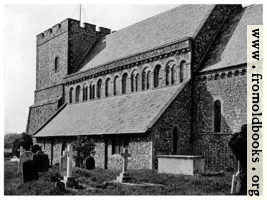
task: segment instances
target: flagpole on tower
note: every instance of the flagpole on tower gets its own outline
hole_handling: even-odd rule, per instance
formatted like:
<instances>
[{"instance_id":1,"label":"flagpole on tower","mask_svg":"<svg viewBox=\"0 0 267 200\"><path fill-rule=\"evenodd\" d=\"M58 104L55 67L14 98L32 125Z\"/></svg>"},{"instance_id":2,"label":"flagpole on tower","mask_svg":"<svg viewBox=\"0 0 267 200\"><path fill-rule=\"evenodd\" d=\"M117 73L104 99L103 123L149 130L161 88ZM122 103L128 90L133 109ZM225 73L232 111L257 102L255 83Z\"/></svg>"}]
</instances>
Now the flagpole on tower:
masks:
<instances>
[{"instance_id":1,"label":"flagpole on tower","mask_svg":"<svg viewBox=\"0 0 267 200\"><path fill-rule=\"evenodd\" d=\"M81 24L81 3L79 6L79 20Z\"/></svg>"}]
</instances>

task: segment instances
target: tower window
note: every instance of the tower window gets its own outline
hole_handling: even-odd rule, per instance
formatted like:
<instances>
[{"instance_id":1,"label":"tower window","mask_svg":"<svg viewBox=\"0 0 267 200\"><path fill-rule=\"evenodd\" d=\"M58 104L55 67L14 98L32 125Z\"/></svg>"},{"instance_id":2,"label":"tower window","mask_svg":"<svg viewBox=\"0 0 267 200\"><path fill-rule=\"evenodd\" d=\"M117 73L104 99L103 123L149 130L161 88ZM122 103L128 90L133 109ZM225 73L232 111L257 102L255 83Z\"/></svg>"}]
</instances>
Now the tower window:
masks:
<instances>
[{"instance_id":1,"label":"tower window","mask_svg":"<svg viewBox=\"0 0 267 200\"><path fill-rule=\"evenodd\" d=\"M55 72L57 72L59 68L59 60L58 56L56 56L54 62L54 68Z\"/></svg>"},{"instance_id":2,"label":"tower window","mask_svg":"<svg viewBox=\"0 0 267 200\"><path fill-rule=\"evenodd\" d=\"M214 103L214 132L219 133L217 132L221 132L221 104L220 100L216 100Z\"/></svg>"}]
</instances>

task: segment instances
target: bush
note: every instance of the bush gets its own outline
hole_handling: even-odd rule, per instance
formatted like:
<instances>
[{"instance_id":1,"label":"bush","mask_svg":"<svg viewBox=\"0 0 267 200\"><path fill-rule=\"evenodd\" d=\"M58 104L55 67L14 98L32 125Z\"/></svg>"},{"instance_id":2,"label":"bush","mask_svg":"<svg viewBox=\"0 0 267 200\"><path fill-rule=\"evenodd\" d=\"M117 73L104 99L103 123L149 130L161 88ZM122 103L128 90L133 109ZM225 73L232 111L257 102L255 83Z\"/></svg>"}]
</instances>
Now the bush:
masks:
<instances>
[{"instance_id":1,"label":"bush","mask_svg":"<svg viewBox=\"0 0 267 200\"><path fill-rule=\"evenodd\" d=\"M77 167L85 167L83 166L83 162L87 157L91 156L94 156L95 153L94 148L95 150L95 145L92 139L88 139L88 137L86 136L78 136L77 139L77 141L73 142L74 148L77 152L77 155L75 156L74 157L76 164Z\"/></svg>"},{"instance_id":2,"label":"bush","mask_svg":"<svg viewBox=\"0 0 267 200\"><path fill-rule=\"evenodd\" d=\"M19 157L20 153L18 150L20 147L21 146L26 150L30 150L30 149L33 144L32 136L25 133L23 133L19 135L19 137L14 140L12 148L12 154L15 156Z\"/></svg>"}]
</instances>

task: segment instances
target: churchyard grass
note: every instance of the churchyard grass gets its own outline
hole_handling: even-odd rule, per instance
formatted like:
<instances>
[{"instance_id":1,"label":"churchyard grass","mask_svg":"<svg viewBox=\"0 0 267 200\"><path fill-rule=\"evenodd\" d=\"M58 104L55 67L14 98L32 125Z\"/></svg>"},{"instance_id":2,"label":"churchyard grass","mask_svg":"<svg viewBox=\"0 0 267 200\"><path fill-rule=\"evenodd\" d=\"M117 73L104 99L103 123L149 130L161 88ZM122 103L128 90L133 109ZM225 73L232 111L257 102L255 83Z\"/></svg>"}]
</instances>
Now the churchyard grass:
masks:
<instances>
[{"instance_id":1,"label":"churchyard grass","mask_svg":"<svg viewBox=\"0 0 267 200\"><path fill-rule=\"evenodd\" d=\"M161 185L149 186L131 186L119 184L112 184L108 182L116 179L120 171L108 170L101 169L87 170L78 168L74 168L73 174L79 184L85 187L84 189L70 190L60 190L55 188L55 182L53 182L53 174L49 172L40 175L39 180L26 183L22 183L21 174L16 174L17 166L15 162L11 162L6 160L4 169L5 173L4 180L4 194L7 195L225 195L230 194L231 180L232 173L226 173L226 175L218 177L201 177L196 178L188 176L162 174L158 174L156 170L129 170L130 175L135 179L137 183L144 183L142 182L158 184Z\"/></svg>"}]
</instances>

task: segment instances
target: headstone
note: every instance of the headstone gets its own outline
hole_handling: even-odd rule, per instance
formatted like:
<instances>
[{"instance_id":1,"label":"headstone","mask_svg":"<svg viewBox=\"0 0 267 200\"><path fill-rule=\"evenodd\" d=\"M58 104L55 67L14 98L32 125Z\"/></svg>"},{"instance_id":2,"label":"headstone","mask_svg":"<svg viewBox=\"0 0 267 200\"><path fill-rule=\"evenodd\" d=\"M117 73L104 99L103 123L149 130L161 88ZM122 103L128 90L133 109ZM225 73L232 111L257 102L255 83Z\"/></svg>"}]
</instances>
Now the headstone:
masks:
<instances>
[{"instance_id":1,"label":"headstone","mask_svg":"<svg viewBox=\"0 0 267 200\"><path fill-rule=\"evenodd\" d=\"M73 159L73 155L76 155L77 152L72 150L74 149L73 148L72 144L70 144L67 146L67 150L64 153L66 157L67 155L67 161L65 166L64 160L61 166L61 168L64 168L66 166L67 170L66 168L66 176L64 176L64 178L62 182L65 184L65 187L75 187L77 186L77 182L76 182L74 177L72 175Z\"/></svg>"},{"instance_id":2,"label":"headstone","mask_svg":"<svg viewBox=\"0 0 267 200\"><path fill-rule=\"evenodd\" d=\"M47 172L49 167L49 160L48 155L43 152L40 150L35 154L33 156L33 160L35 163L36 168L37 166L37 171L40 172Z\"/></svg>"},{"instance_id":3,"label":"headstone","mask_svg":"<svg viewBox=\"0 0 267 200\"><path fill-rule=\"evenodd\" d=\"M20 157L18 165L18 171L16 172L22 172L22 167L24 163L25 162L29 160L32 160L33 158L33 152L29 151L25 151Z\"/></svg>"},{"instance_id":4,"label":"headstone","mask_svg":"<svg viewBox=\"0 0 267 200\"><path fill-rule=\"evenodd\" d=\"M132 180L128 173L127 173L128 157L131 157L131 154L128 153L128 149L127 148L123 148L123 153L121 153L121 155L123 159L123 164L122 173L120 173L120 174L117 178L117 182L131 182Z\"/></svg>"},{"instance_id":5,"label":"headstone","mask_svg":"<svg viewBox=\"0 0 267 200\"><path fill-rule=\"evenodd\" d=\"M20 156L25 152L25 148L24 150L23 146L20 146L20 149L18 151L20 152Z\"/></svg>"},{"instance_id":6,"label":"headstone","mask_svg":"<svg viewBox=\"0 0 267 200\"><path fill-rule=\"evenodd\" d=\"M64 152L63 151L63 155L60 160L60 164L59 169L60 175L64 177L65 176L67 175L67 154L66 156Z\"/></svg>"},{"instance_id":7,"label":"headstone","mask_svg":"<svg viewBox=\"0 0 267 200\"><path fill-rule=\"evenodd\" d=\"M35 164L33 160L28 160L23 163L23 181L24 183L27 182L35 180L38 180L39 176L38 175L38 170L37 172Z\"/></svg>"},{"instance_id":8,"label":"headstone","mask_svg":"<svg viewBox=\"0 0 267 200\"><path fill-rule=\"evenodd\" d=\"M85 168L89 170L96 168L95 167L95 162L94 158L90 156L91 157L86 158L85 161Z\"/></svg>"}]
</instances>

